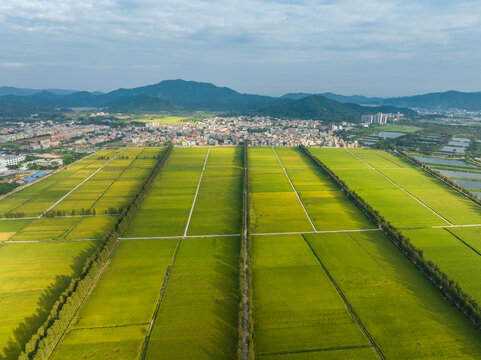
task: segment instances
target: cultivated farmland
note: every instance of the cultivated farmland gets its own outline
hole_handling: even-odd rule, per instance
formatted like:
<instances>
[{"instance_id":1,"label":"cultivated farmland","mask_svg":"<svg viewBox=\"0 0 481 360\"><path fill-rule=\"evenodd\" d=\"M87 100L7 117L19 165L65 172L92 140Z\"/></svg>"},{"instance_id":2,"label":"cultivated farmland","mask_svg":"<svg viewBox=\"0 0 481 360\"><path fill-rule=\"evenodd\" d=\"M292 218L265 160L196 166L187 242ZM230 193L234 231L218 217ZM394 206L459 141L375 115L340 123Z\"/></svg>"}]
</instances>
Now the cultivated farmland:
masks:
<instances>
[{"instance_id":1,"label":"cultivated farmland","mask_svg":"<svg viewBox=\"0 0 481 360\"><path fill-rule=\"evenodd\" d=\"M114 352L115 358L130 359L136 359L143 343L162 284L162 280L170 263L177 244L177 239L160 240L125 241L120 244L98 284L80 310L54 354L53 359L67 359L84 358L105 359L112 358Z\"/></svg>"},{"instance_id":2,"label":"cultivated farmland","mask_svg":"<svg viewBox=\"0 0 481 360\"><path fill-rule=\"evenodd\" d=\"M0 315L0 346L2 350L8 346L10 351L15 351L17 343L25 341L24 337L32 335L18 330L14 338L14 331L26 317L30 317L40 309L40 313L46 311L46 306L52 306L58 296L55 290L56 286L65 285L70 277L75 275L80 271L84 261L93 251L96 246L94 242L70 242L56 243L43 242L35 243L3 244L0 248ZM39 304L41 297L44 301ZM32 319L34 323L39 320ZM52 291L46 291L50 287Z\"/></svg>"},{"instance_id":3,"label":"cultivated farmland","mask_svg":"<svg viewBox=\"0 0 481 360\"><path fill-rule=\"evenodd\" d=\"M159 148L148 148L146 155L142 156L144 149L117 149L100 151L0 200L0 207L4 216L0 221L0 247L0 315L0 347L8 358L15 358L19 351L17 344L24 344L44 320L60 293L69 283L71 278L79 274L85 261L97 248L102 238L113 229L118 216L109 209L114 203L118 213L126 203L138 190L144 179L152 169L163 149ZM81 199L88 199L89 203L83 202L80 206L73 200L76 196ZM109 206L94 208L103 201ZM27 323L20 325L28 317ZM79 211L83 206L85 211Z\"/></svg>"},{"instance_id":4,"label":"cultivated farmland","mask_svg":"<svg viewBox=\"0 0 481 360\"><path fill-rule=\"evenodd\" d=\"M46 210L74 187L108 163L108 162L122 150L103 150L79 162L71 165L65 169L50 176L5 198L0 201L0 213L6 217L11 217L10 214L18 214L21 216L37 216Z\"/></svg>"},{"instance_id":5,"label":"cultivated farmland","mask_svg":"<svg viewBox=\"0 0 481 360\"><path fill-rule=\"evenodd\" d=\"M64 287L51 285L85 274L84 263L94 275L81 277L82 295L73 290L57 323L34 339L44 352L28 349L38 359L253 359L400 359L481 358L481 335L467 320L387 237L385 229L348 189L341 190L335 176L298 148L249 147L247 151L247 191L244 195L244 148L235 147L166 148L106 149L10 196L0 201L6 219L0 219L0 312L9 314L0 320L0 339L5 347L24 317L34 314L37 303L50 285L53 300ZM477 274L481 257L480 227L473 226L481 217L479 207L400 156L378 151L334 149L311 149L313 153L366 202L397 227L436 264L475 298L481 297ZM20 213L20 198L32 203L31 217ZM51 192L50 201L37 201L32 191ZM17 332L17 344L22 347L33 334ZM86 263L86 258L104 248L94 262ZM19 349L12 345L10 358L17 358ZM460 208L459 213L443 203L442 199ZM249 256L240 268L244 248ZM248 204L244 218L243 205Z\"/></svg>"},{"instance_id":6,"label":"cultivated farmland","mask_svg":"<svg viewBox=\"0 0 481 360\"><path fill-rule=\"evenodd\" d=\"M431 175L426 173L401 156L380 151L356 149L347 151L340 149L335 150L313 149L312 152L335 172L343 180L383 216L394 225L402 229L403 234L407 236L415 246L422 250L425 258L432 261L464 290L477 301L481 301L481 290L478 273L481 265L481 247L479 241L481 218L481 207L457 192ZM356 160L360 167L357 171L347 170L341 166L335 166L338 158L349 159L351 167ZM347 163L347 159L340 163Z\"/></svg>"},{"instance_id":7,"label":"cultivated farmland","mask_svg":"<svg viewBox=\"0 0 481 360\"><path fill-rule=\"evenodd\" d=\"M319 358L440 358L457 356L475 358L481 355L481 342L475 330L439 293L359 210L353 206L325 175L308 163L305 156L296 149L270 149L278 155L292 192L298 191L299 198L295 198L308 220L312 220L312 229L300 231L295 220L289 232L287 217L284 232L291 234L252 235L252 271L254 316L254 345L257 356L282 359ZM251 200L255 217L263 204L254 196L259 184L253 169L256 159L256 149L249 149ZM373 170L353 155L331 152L344 170ZM274 167L274 162L268 159L268 149L263 147L258 158L265 164ZM288 192L288 186L281 186L280 172L276 172L274 187ZM252 230L254 234L259 221L252 216ZM384 160L383 165L400 166L394 162ZM318 207L308 199L312 198L318 201Z\"/></svg>"},{"instance_id":8,"label":"cultivated farmland","mask_svg":"<svg viewBox=\"0 0 481 360\"><path fill-rule=\"evenodd\" d=\"M238 148L208 149L175 149L133 220L132 225L109 261L107 268L56 348L54 359L74 359L78 356L99 359L108 358L113 351L115 358L137 359L140 352L148 359L171 358L235 358L237 342L237 328L238 288L240 240L238 235L231 233L240 232L242 175L242 149ZM129 237L133 227L138 229L147 211L154 212L163 205L158 199L165 192L179 197L190 192L189 206L183 218L181 232L172 237L153 236L148 239ZM187 172L198 172L197 183L183 181ZM137 311L125 312L132 305ZM219 214L212 206L218 206Z\"/></svg>"},{"instance_id":9,"label":"cultivated farmland","mask_svg":"<svg viewBox=\"0 0 481 360\"><path fill-rule=\"evenodd\" d=\"M144 202L127 233L125 237L156 237L193 235L240 234L241 206L241 181L242 177L241 148L176 148L170 156L161 173L157 179L148 197Z\"/></svg>"}]
</instances>

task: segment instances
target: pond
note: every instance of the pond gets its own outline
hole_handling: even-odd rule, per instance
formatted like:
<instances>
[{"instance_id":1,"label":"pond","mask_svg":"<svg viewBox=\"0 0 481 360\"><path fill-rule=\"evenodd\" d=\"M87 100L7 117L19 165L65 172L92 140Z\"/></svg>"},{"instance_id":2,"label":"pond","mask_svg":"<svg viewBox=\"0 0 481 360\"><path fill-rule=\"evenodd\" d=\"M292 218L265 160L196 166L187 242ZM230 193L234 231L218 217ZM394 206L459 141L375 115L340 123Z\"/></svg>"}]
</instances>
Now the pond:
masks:
<instances>
[{"instance_id":1,"label":"pond","mask_svg":"<svg viewBox=\"0 0 481 360\"><path fill-rule=\"evenodd\" d=\"M450 141L448 144L449 146L453 146L458 147L467 148L469 145L469 143L454 141Z\"/></svg>"},{"instance_id":2,"label":"pond","mask_svg":"<svg viewBox=\"0 0 481 360\"><path fill-rule=\"evenodd\" d=\"M440 164L461 166L470 167L476 168L476 166L461 160L457 160L438 158L430 157L416 156L412 156L416 159L421 162L426 163Z\"/></svg>"},{"instance_id":3,"label":"pond","mask_svg":"<svg viewBox=\"0 0 481 360\"><path fill-rule=\"evenodd\" d=\"M446 152L460 153L464 153L465 152L465 148L460 147L448 146L444 146L441 150L441 151Z\"/></svg>"},{"instance_id":4,"label":"pond","mask_svg":"<svg viewBox=\"0 0 481 360\"><path fill-rule=\"evenodd\" d=\"M481 173L465 172L458 171L444 170L436 170L438 171L445 176L450 177L462 178L471 179L481 179Z\"/></svg>"},{"instance_id":5,"label":"pond","mask_svg":"<svg viewBox=\"0 0 481 360\"><path fill-rule=\"evenodd\" d=\"M385 139L391 139L396 138L407 134L402 132L385 131L379 133L378 136ZM376 134L373 134L373 136L376 136Z\"/></svg>"},{"instance_id":6,"label":"pond","mask_svg":"<svg viewBox=\"0 0 481 360\"><path fill-rule=\"evenodd\" d=\"M454 182L466 188L475 189L481 189L481 183L480 181L464 180L452 179Z\"/></svg>"}]
</instances>

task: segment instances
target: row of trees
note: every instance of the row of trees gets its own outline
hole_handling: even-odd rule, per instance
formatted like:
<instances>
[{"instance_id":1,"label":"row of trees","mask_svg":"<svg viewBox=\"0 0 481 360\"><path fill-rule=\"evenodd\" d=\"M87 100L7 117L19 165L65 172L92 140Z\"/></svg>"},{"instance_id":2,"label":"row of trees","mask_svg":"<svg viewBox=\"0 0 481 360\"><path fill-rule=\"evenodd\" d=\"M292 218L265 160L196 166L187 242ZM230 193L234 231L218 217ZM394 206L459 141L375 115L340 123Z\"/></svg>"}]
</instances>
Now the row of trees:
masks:
<instances>
[{"instance_id":1,"label":"row of trees","mask_svg":"<svg viewBox=\"0 0 481 360\"><path fill-rule=\"evenodd\" d=\"M415 164L425 171L442 181L456 190L461 193L468 198L479 205L481 205L481 199L475 194L474 194L468 189L454 182L450 178L445 176L438 171L433 169L429 166L424 164L406 153L398 150L398 153L403 156L407 159Z\"/></svg>"},{"instance_id":2,"label":"row of trees","mask_svg":"<svg viewBox=\"0 0 481 360\"><path fill-rule=\"evenodd\" d=\"M248 141L246 140L243 147L243 167L244 171L243 178L242 218L241 229L241 253L239 269L240 269L239 276L240 291L239 296L239 309L238 342L237 357L239 360L243 359L244 307L244 292L247 296L247 302L248 316L246 330L246 334L248 346L248 359L254 359L254 343L252 337L254 324L253 319L253 308L251 278L251 246L249 228L250 224L249 209L249 198L248 175L247 171L248 167Z\"/></svg>"},{"instance_id":3,"label":"row of trees","mask_svg":"<svg viewBox=\"0 0 481 360\"><path fill-rule=\"evenodd\" d=\"M425 276L472 324L476 329L481 330L481 309L477 302L468 295L460 286L457 282L451 279L433 262L424 258L423 251L412 244L409 239L387 221L354 191L349 189L349 187L340 179L324 164L318 159L312 155L306 147L301 146L301 150L325 173L330 177L332 181L336 184L355 205L368 216L371 221L379 227L395 246L397 246L401 251Z\"/></svg>"},{"instance_id":4,"label":"row of trees","mask_svg":"<svg viewBox=\"0 0 481 360\"><path fill-rule=\"evenodd\" d=\"M20 218L25 217L25 216L24 212L9 212L2 215L5 215L2 217L7 218Z\"/></svg>"},{"instance_id":5,"label":"row of trees","mask_svg":"<svg viewBox=\"0 0 481 360\"><path fill-rule=\"evenodd\" d=\"M151 187L155 179L172 150L172 145L168 145L161 158L143 184L142 187L128 206L123 210L118 220L114 230L105 237L101 245L86 261L79 276L71 280L70 284L61 295L51 310L47 320L42 324L38 330L25 345L24 349L19 358L20 360L35 359L48 359L48 358L60 340L79 308L85 298L100 275L104 266L118 244L118 234L123 234L139 207L147 192Z\"/></svg>"},{"instance_id":6,"label":"row of trees","mask_svg":"<svg viewBox=\"0 0 481 360\"><path fill-rule=\"evenodd\" d=\"M70 216L81 215L94 215L98 214L95 208L81 208L81 209L77 211L76 209L66 210L51 210L48 212L44 214L44 217L50 218L63 216L67 216L72 215ZM122 211L122 209L116 208L109 206L108 208L104 210L104 214L120 214Z\"/></svg>"}]
</instances>

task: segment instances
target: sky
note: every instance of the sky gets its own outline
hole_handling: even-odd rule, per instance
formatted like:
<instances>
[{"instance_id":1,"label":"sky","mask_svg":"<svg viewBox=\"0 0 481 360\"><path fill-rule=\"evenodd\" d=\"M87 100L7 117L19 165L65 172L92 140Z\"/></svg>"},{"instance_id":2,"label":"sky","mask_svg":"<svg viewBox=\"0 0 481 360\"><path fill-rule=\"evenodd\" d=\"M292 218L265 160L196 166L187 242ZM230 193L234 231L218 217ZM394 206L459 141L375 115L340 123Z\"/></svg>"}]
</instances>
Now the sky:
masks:
<instances>
[{"instance_id":1,"label":"sky","mask_svg":"<svg viewBox=\"0 0 481 360\"><path fill-rule=\"evenodd\" d=\"M116 0L0 0L0 86L108 91L121 87L128 88L156 83L166 79L178 79L211 82L220 86L227 86L241 92L275 95L291 92L334 92L346 95L398 96L448 90L481 91L481 1L457 0L338 0Z\"/></svg>"}]
</instances>

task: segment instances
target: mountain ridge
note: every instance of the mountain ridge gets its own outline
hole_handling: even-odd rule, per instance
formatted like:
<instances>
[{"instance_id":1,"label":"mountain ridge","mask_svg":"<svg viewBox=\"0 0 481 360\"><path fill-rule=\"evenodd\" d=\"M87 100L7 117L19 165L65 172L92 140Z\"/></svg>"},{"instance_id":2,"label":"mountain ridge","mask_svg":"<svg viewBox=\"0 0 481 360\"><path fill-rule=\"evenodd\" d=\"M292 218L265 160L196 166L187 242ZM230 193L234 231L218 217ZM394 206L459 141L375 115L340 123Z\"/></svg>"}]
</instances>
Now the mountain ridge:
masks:
<instances>
[{"instance_id":1,"label":"mountain ridge","mask_svg":"<svg viewBox=\"0 0 481 360\"><path fill-rule=\"evenodd\" d=\"M469 110L481 110L481 92L464 92L453 90L428 93L420 95L383 98L379 97L368 97L361 95L346 96L330 92L325 92L317 94L300 92L285 94L279 97L241 93L225 86L221 87L210 83L176 79L174 80L165 80L158 83L132 88L121 88L105 93L97 91L90 92L60 89L40 89L18 88L10 86L0 86L0 99L4 102L14 102L29 105L51 107L64 107L89 106L108 107L113 103L118 104L117 98L132 96L143 95L164 100L187 109L233 111L241 110L246 111L264 107L271 104L301 99L314 95L321 95L337 102L384 106L386 105L402 107L444 110L451 108L457 108ZM141 102L145 103L147 98L143 97ZM156 103L151 98L150 103ZM162 108L160 101L158 108ZM162 104L168 108L167 103Z\"/></svg>"}]
</instances>

